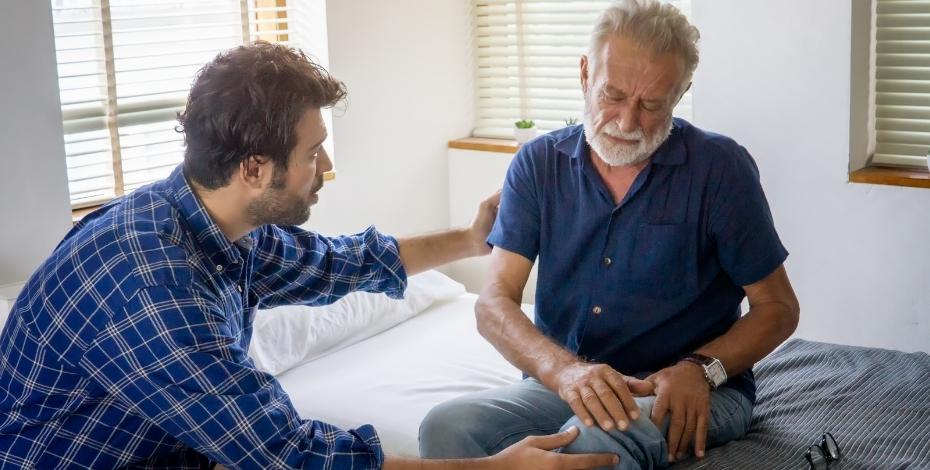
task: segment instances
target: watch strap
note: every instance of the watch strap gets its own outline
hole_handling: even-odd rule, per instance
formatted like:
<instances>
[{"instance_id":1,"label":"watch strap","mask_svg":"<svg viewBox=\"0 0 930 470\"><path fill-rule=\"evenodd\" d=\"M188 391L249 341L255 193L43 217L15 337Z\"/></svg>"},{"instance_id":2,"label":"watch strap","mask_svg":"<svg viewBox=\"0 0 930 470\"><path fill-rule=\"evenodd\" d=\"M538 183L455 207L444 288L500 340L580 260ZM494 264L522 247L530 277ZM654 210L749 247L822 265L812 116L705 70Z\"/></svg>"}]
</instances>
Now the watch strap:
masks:
<instances>
[{"instance_id":1,"label":"watch strap","mask_svg":"<svg viewBox=\"0 0 930 470\"><path fill-rule=\"evenodd\" d=\"M714 358L698 353L690 353L681 359L687 361L692 362L703 365L709 365L713 362Z\"/></svg>"},{"instance_id":2,"label":"watch strap","mask_svg":"<svg viewBox=\"0 0 930 470\"><path fill-rule=\"evenodd\" d=\"M678 362L689 362L701 366L704 377L711 390L715 390L719 387L711 377L708 368L717 359L698 353L691 353L681 358Z\"/></svg>"}]
</instances>

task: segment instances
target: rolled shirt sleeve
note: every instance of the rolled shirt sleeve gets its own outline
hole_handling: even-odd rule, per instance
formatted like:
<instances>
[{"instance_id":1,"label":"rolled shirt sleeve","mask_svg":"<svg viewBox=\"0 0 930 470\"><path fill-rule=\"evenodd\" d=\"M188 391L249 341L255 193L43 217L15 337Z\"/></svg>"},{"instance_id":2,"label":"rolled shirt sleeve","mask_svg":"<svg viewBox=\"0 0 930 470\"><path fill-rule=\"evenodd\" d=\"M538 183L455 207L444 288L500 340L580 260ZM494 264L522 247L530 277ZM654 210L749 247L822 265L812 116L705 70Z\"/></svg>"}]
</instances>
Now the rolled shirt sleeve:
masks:
<instances>
[{"instance_id":1,"label":"rolled shirt sleeve","mask_svg":"<svg viewBox=\"0 0 930 470\"><path fill-rule=\"evenodd\" d=\"M262 228L258 240L252 290L260 297L263 308L294 304L321 305L329 304L354 291L362 291L385 294L392 298L402 298L407 285L407 275L401 260L397 240L370 227L357 235L334 237L327 237L295 227L285 227L269 225Z\"/></svg>"},{"instance_id":2,"label":"rolled shirt sleeve","mask_svg":"<svg viewBox=\"0 0 930 470\"><path fill-rule=\"evenodd\" d=\"M735 284L742 286L750 285L761 280L780 266L786 259L788 254L777 233L770 208L761 185L759 172L755 162L744 148L731 141L715 142L709 152L727 152L727 158L718 158L719 164L712 169L711 185L711 200L708 224L709 235L716 246L719 263Z\"/></svg>"},{"instance_id":3,"label":"rolled shirt sleeve","mask_svg":"<svg viewBox=\"0 0 930 470\"><path fill-rule=\"evenodd\" d=\"M530 147L524 146L517 154L509 167L504 184L497 218L487 241L490 244L521 255L531 261L535 261L540 248L540 209L536 191Z\"/></svg>"},{"instance_id":4,"label":"rolled shirt sleeve","mask_svg":"<svg viewBox=\"0 0 930 470\"><path fill-rule=\"evenodd\" d=\"M215 461L239 468L314 468L357 469L380 468L384 458L378 437L373 428L367 425L351 430L341 430L323 422L301 419L288 397L273 377L255 369L230 328L224 310L187 287L160 286L141 289L125 305L129 314L101 329L78 363L91 382L116 398L131 412L151 422L192 448Z\"/></svg>"}]
</instances>

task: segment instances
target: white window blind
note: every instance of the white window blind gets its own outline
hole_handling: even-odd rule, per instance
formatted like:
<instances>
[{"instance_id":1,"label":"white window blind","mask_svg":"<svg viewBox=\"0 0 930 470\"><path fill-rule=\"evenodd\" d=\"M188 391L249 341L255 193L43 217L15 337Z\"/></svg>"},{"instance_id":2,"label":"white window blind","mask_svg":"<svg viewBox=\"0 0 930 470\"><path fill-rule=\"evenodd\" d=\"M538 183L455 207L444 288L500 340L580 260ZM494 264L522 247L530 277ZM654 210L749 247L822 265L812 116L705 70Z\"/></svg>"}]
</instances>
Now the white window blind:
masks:
<instances>
[{"instance_id":1,"label":"white window blind","mask_svg":"<svg viewBox=\"0 0 930 470\"><path fill-rule=\"evenodd\" d=\"M540 131L545 132L563 127L570 118L581 121L584 105L579 76L579 57L586 53L590 33L599 15L611 2L605 1L548 0L473 0L477 89L476 121L473 135L477 137L512 138L514 122L523 119L532 119ZM675 116L691 119L691 95L689 91L675 109ZM690 0L670 0L686 14L690 15Z\"/></svg>"},{"instance_id":2,"label":"white window blind","mask_svg":"<svg viewBox=\"0 0 930 470\"><path fill-rule=\"evenodd\" d=\"M52 0L52 7L68 176L72 207L78 208L98 204L166 176L183 158L183 136L175 131L177 112L182 110L196 72L220 51L257 39L286 43L289 37L286 0Z\"/></svg>"},{"instance_id":3,"label":"white window blind","mask_svg":"<svg viewBox=\"0 0 930 470\"><path fill-rule=\"evenodd\" d=\"M930 147L930 1L908 0L878 0L876 5L875 32L874 103L875 149L871 163L899 166L926 166L926 156Z\"/></svg>"}]
</instances>

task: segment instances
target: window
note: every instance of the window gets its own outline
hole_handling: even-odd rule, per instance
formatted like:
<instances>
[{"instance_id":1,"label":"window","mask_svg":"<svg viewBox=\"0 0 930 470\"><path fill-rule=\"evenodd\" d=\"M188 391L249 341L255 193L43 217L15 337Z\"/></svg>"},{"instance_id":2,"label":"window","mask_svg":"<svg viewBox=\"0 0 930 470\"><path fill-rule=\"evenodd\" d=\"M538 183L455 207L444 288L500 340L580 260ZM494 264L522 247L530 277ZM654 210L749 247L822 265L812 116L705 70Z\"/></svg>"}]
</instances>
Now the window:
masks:
<instances>
[{"instance_id":1,"label":"window","mask_svg":"<svg viewBox=\"0 0 930 470\"><path fill-rule=\"evenodd\" d=\"M514 121L532 118L539 130L544 132L564 127L567 119L581 119L584 106L579 81L579 57L586 52L590 32L600 12L610 5L611 1L539 0L474 0L475 53L477 84L476 124L472 135L477 137L512 138ZM676 116L691 119L691 95L690 91L682 99L675 111ZM686 14L690 15L690 0L670 0Z\"/></svg>"},{"instance_id":2,"label":"window","mask_svg":"<svg viewBox=\"0 0 930 470\"><path fill-rule=\"evenodd\" d=\"M873 93L874 152L871 159L871 164L880 165L925 167L927 155L930 150L930 2L912 1L877 0L875 4L874 36Z\"/></svg>"},{"instance_id":3,"label":"window","mask_svg":"<svg viewBox=\"0 0 930 470\"><path fill-rule=\"evenodd\" d=\"M183 109L195 73L222 50L258 39L289 44L296 36L288 28L294 7L288 6L285 0L52 0L52 7L69 186L72 207L77 208L99 204L155 180L165 177L183 159L183 136L175 131L177 113ZM306 2L315 9L317 2Z\"/></svg>"}]
</instances>

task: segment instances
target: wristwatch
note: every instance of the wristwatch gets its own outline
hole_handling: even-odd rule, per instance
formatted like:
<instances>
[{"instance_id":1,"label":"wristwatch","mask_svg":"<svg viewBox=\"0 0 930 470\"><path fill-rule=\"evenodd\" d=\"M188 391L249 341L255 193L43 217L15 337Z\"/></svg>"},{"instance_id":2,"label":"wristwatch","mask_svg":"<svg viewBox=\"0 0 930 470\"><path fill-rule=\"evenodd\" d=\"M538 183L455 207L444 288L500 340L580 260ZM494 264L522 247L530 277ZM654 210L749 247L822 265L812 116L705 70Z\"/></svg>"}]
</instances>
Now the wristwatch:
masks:
<instances>
[{"instance_id":1,"label":"wristwatch","mask_svg":"<svg viewBox=\"0 0 930 470\"><path fill-rule=\"evenodd\" d=\"M700 365L703 369L705 379L710 386L712 390L715 390L721 385L727 381L727 376L725 368L719 359L696 353L692 353L681 358L680 361L685 361L694 363Z\"/></svg>"}]
</instances>

